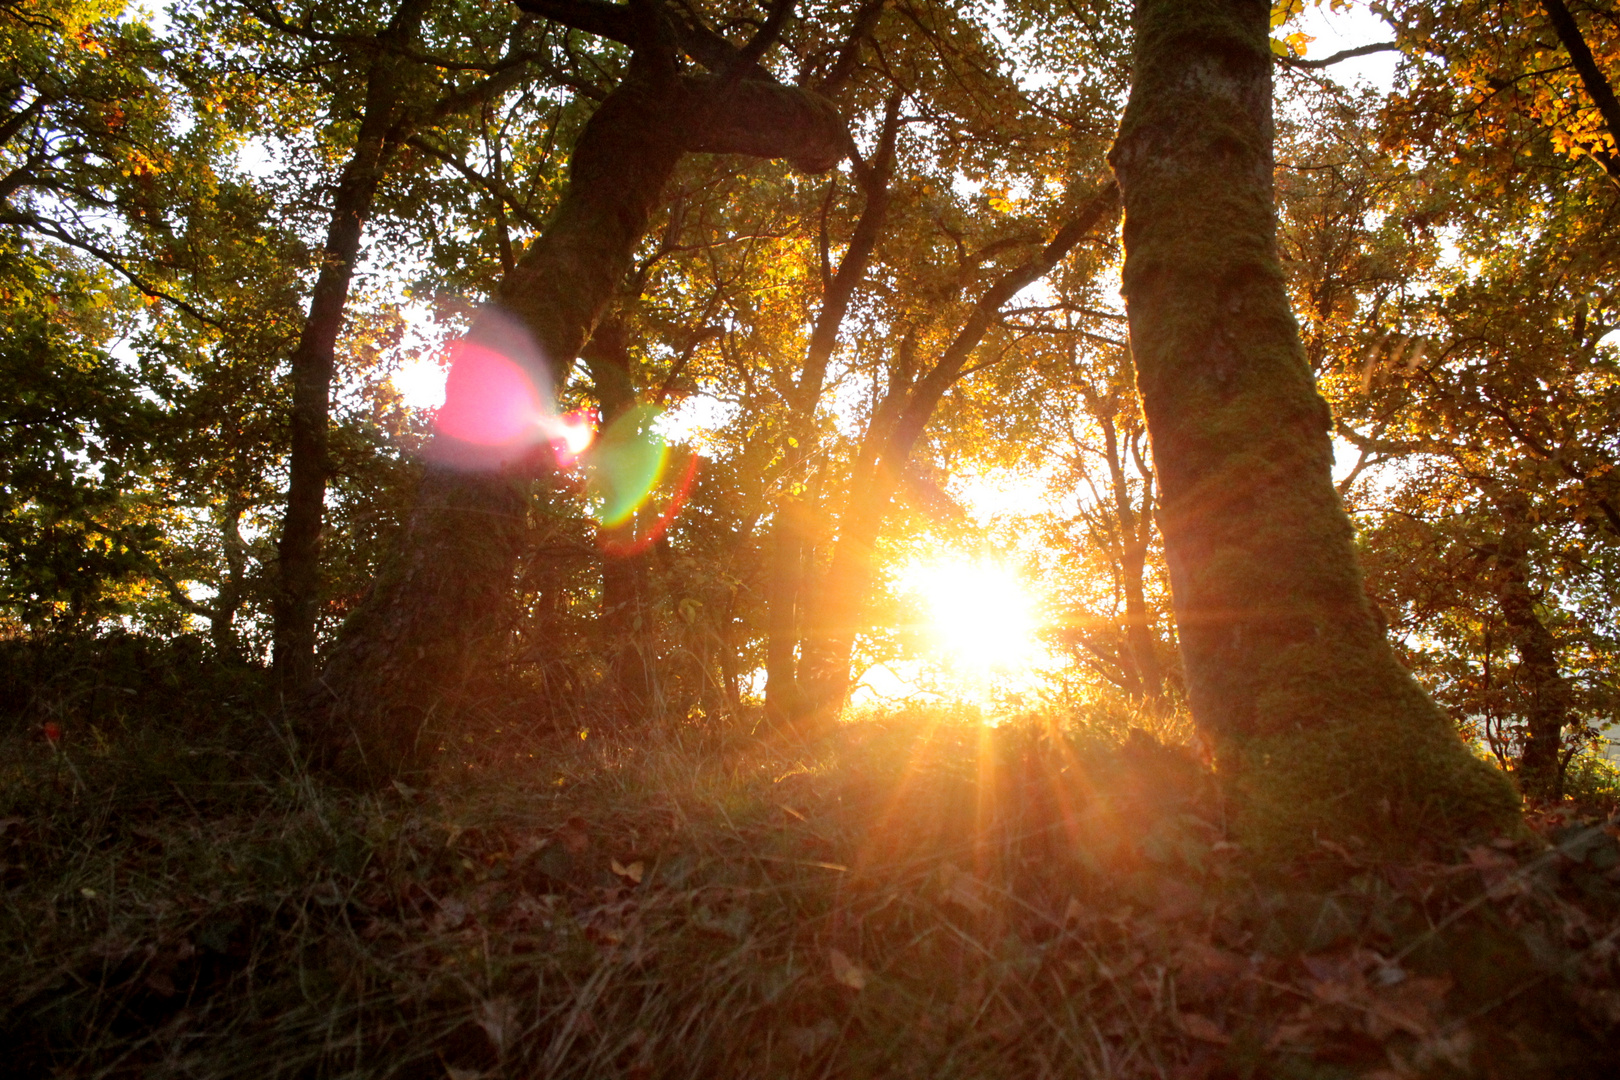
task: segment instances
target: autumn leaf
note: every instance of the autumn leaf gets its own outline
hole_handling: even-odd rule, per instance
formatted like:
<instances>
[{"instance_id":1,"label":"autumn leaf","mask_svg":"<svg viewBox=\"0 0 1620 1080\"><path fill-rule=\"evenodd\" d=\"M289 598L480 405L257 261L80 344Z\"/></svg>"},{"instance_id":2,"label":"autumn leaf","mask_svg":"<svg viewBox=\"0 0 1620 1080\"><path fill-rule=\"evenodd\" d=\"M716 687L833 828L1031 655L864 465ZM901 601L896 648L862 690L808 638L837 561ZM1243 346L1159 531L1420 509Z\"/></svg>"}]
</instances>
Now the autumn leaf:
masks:
<instances>
[{"instance_id":1,"label":"autumn leaf","mask_svg":"<svg viewBox=\"0 0 1620 1080\"><path fill-rule=\"evenodd\" d=\"M1231 1037L1224 1033L1214 1021L1200 1013L1190 1012L1181 1012L1178 1018L1179 1025L1184 1034L1195 1040L1225 1046L1231 1042Z\"/></svg>"},{"instance_id":2,"label":"autumn leaf","mask_svg":"<svg viewBox=\"0 0 1620 1080\"><path fill-rule=\"evenodd\" d=\"M829 952L829 961L833 976L837 982L855 991L863 990L867 983L867 977L864 971L849 959L847 955L837 948L831 948Z\"/></svg>"},{"instance_id":3,"label":"autumn leaf","mask_svg":"<svg viewBox=\"0 0 1620 1080\"><path fill-rule=\"evenodd\" d=\"M584 819L574 815L568 819L564 826L558 833L558 839L569 853L576 854L584 852L590 845L588 825Z\"/></svg>"},{"instance_id":4,"label":"autumn leaf","mask_svg":"<svg viewBox=\"0 0 1620 1080\"><path fill-rule=\"evenodd\" d=\"M640 860L632 862L627 866L614 859L610 863L612 872L619 877L626 878L637 884L642 882L644 874L644 863Z\"/></svg>"}]
</instances>

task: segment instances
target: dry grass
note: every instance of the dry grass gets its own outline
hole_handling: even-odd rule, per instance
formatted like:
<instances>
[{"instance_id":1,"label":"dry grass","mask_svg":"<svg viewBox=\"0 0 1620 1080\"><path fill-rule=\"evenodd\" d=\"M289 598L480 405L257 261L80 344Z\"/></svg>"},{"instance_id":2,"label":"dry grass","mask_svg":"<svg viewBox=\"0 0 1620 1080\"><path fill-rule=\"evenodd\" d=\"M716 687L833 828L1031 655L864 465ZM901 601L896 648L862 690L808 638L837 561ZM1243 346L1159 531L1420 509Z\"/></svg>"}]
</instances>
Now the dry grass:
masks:
<instances>
[{"instance_id":1,"label":"dry grass","mask_svg":"<svg viewBox=\"0 0 1620 1080\"><path fill-rule=\"evenodd\" d=\"M1615 831L1551 815L1538 825L1567 849L1479 848L1448 865L1378 867L1338 850L1293 878L1257 878L1224 835L1211 779L1186 752L1143 734L1121 742L1090 729L1024 725L994 730L923 714L869 719L810 746L685 725L588 735L506 732L468 745L431 789L365 797L333 790L289 766L265 728L265 752L227 759L194 747L9 743L0 801L5 891L0 926L0 1024L16 1076L271 1077L1262 1077L1611 1075L1619 1020Z\"/></svg>"}]
</instances>

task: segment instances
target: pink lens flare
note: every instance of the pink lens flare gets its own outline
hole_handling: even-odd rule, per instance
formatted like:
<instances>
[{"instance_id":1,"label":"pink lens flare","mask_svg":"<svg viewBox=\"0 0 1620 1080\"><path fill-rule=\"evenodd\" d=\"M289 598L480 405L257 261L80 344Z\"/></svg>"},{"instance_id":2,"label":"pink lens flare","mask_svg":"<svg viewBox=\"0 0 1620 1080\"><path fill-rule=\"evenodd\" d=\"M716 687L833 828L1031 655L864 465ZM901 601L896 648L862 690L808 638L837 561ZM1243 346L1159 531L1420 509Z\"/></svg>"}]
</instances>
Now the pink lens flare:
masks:
<instances>
[{"instance_id":1,"label":"pink lens flare","mask_svg":"<svg viewBox=\"0 0 1620 1080\"><path fill-rule=\"evenodd\" d=\"M537 441L543 434L538 430L548 418L540 391L530 374L517 362L481 344L465 340L452 347L451 363L446 383L445 400L434 423L439 433L479 447L496 447Z\"/></svg>"}]
</instances>

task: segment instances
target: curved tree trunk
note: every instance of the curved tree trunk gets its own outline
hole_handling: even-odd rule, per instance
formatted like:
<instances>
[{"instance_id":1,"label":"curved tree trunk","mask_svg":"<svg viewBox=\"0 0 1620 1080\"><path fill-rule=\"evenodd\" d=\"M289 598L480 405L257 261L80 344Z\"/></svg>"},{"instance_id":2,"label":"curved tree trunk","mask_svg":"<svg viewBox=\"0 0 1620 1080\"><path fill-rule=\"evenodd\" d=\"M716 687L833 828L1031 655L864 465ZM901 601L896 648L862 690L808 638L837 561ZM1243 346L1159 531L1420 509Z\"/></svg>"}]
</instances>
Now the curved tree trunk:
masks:
<instances>
[{"instance_id":1,"label":"curved tree trunk","mask_svg":"<svg viewBox=\"0 0 1620 1080\"><path fill-rule=\"evenodd\" d=\"M1137 0L1133 89L1112 158L1126 205L1124 295L1162 498L1164 539L1190 702L1197 724L1212 738L1242 836L1278 853L1310 850L1321 837L1403 853L1478 830L1519 827L1517 798L1500 772L1470 755L1449 718L1398 663L1368 605L1352 550L1352 528L1332 485L1328 406L1316 393L1286 294L1275 242L1268 3L1264 0Z\"/></svg>"},{"instance_id":2,"label":"curved tree trunk","mask_svg":"<svg viewBox=\"0 0 1620 1080\"><path fill-rule=\"evenodd\" d=\"M568 186L550 220L501 287L496 314L477 320L468 337L502 348L514 315L549 368L548 378L560 385L622 282L670 175L684 151L727 152L789 159L802 168L825 171L841 160L850 139L834 109L820 96L742 73L748 50L730 50L722 77L682 75L676 64L676 28L655 4L524 5L548 17L580 16L584 29L633 44L626 79L600 103L573 150ZM429 464L410 520L390 561L345 627L305 713L312 735L337 773L369 784L428 767L437 750L433 716L451 708L475 658L509 626L515 574L525 532L526 492L533 466L515 460L496 467L456 468L444 463L465 451L441 433L439 462Z\"/></svg>"}]
</instances>

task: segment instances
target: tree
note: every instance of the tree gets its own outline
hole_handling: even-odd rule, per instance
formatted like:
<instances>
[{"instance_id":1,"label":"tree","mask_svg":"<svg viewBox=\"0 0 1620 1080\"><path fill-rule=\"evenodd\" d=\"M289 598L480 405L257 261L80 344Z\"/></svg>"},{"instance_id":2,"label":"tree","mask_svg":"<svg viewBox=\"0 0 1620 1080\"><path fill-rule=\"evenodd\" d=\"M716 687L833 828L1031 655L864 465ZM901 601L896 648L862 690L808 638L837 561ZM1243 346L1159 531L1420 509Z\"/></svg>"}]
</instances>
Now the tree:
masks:
<instances>
[{"instance_id":1,"label":"tree","mask_svg":"<svg viewBox=\"0 0 1620 1080\"><path fill-rule=\"evenodd\" d=\"M1364 527L1371 588L1397 634L1405 661L1465 728L1483 737L1529 796L1557 798L1564 762L1589 745L1606 706L1603 612L1589 603L1615 540L1614 355L1602 341L1614 316L1605 288L1613 266L1610 183L1587 162L1569 160L1554 128L1502 101L1478 102L1474 53L1500 29L1488 20L1476 34L1453 25L1444 66L1425 53L1412 59L1414 90L1379 115L1366 102L1320 88L1310 93L1312 124L1289 137L1283 165L1288 260L1298 307L1306 315L1306 351L1336 408L1339 432L1359 458L1340 484ZM1518 61L1506 46L1475 60L1501 75Z\"/></svg>"},{"instance_id":2,"label":"tree","mask_svg":"<svg viewBox=\"0 0 1620 1080\"><path fill-rule=\"evenodd\" d=\"M1162 500L1162 525L1188 693L1195 721L1211 740L1244 837L1281 853L1309 851L1318 837L1406 852L1484 830L1516 828L1517 802L1504 777L1469 753L1450 721L1399 664L1368 603L1352 549L1352 528L1332 484L1329 410L1314 388L1278 265L1275 232L1268 5L1261 0L1141 0L1136 8L1132 93L1112 157L1125 205L1124 295Z\"/></svg>"},{"instance_id":3,"label":"tree","mask_svg":"<svg viewBox=\"0 0 1620 1080\"><path fill-rule=\"evenodd\" d=\"M502 284L497 305L509 314L476 321L469 337L505 354L543 357L548 371L530 361L531 378L552 397L621 284L673 169L687 151L788 158L809 171L826 170L843 157L849 137L832 106L813 92L781 84L758 65L782 28L790 4L780 1L765 24L742 46L733 45L689 14L645 0L624 7L593 0L524 0L526 10L630 47L630 60L622 82L599 104L574 147L567 189L543 231ZM429 466L394 557L343 631L310 702L311 728L348 773L373 780L419 768L433 757L432 738L422 738L424 724L463 678L472 652L503 624L523 534L525 471L519 460L468 462L467 448L440 434L440 452L460 461ZM710 68L709 75L684 74L678 67L682 52ZM514 340L511 319L532 339L532 347ZM452 369L446 402L462 392Z\"/></svg>"}]
</instances>

